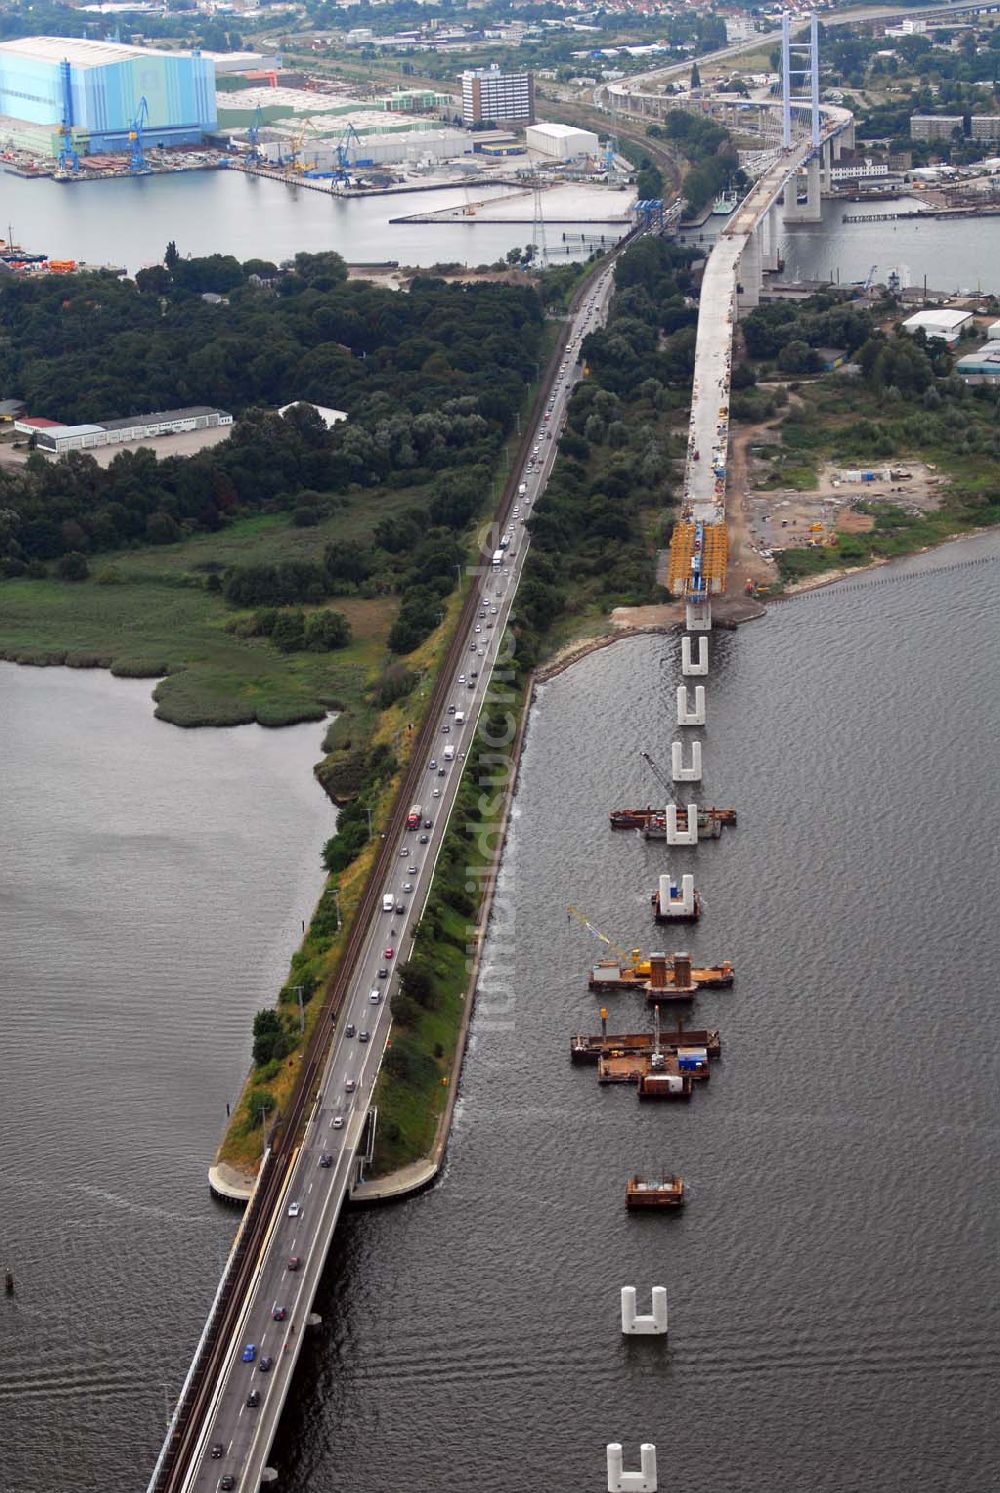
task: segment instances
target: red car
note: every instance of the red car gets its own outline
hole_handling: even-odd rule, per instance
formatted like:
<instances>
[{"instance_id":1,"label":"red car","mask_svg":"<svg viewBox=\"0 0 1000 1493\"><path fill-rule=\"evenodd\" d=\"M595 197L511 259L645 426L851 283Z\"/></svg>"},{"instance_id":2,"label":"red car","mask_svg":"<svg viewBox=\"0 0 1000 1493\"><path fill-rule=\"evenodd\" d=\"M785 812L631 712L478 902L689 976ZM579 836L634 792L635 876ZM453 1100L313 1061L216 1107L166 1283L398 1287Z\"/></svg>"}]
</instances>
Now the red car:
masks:
<instances>
[{"instance_id":1,"label":"red car","mask_svg":"<svg viewBox=\"0 0 1000 1493\"><path fill-rule=\"evenodd\" d=\"M394 948L391 946L385 948L384 955L385 960L390 961L394 958Z\"/></svg>"}]
</instances>

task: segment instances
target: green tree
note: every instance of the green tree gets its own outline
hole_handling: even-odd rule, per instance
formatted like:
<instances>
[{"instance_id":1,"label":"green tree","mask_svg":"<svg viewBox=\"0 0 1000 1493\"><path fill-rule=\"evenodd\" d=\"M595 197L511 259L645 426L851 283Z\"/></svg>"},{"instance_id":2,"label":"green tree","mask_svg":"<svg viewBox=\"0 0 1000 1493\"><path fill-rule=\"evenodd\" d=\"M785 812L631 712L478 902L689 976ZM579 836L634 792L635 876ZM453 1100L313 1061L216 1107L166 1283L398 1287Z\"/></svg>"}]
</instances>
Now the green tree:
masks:
<instances>
[{"instance_id":1,"label":"green tree","mask_svg":"<svg viewBox=\"0 0 1000 1493\"><path fill-rule=\"evenodd\" d=\"M345 647L351 640L351 629L347 619L342 613L329 610L325 610L311 614L305 621L304 644L306 650L312 652L329 652Z\"/></svg>"},{"instance_id":2,"label":"green tree","mask_svg":"<svg viewBox=\"0 0 1000 1493\"><path fill-rule=\"evenodd\" d=\"M62 580L72 582L80 582L86 580L89 575L89 567L86 557L78 551L70 551L59 558L56 569L58 577Z\"/></svg>"},{"instance_id":3,"label":"green tree","mask_svg":"<svg viewBox=\"0 0 1000 1493\"><path fill-rule=\"evenodd\" d=\"M261 1067L275 1059L284 1057L290 1049L290 1039L279 1014L274 1009L262 1009L255 1015L253 1026L253 1061L256 1067Z\"/></svg>"}]
</instances>

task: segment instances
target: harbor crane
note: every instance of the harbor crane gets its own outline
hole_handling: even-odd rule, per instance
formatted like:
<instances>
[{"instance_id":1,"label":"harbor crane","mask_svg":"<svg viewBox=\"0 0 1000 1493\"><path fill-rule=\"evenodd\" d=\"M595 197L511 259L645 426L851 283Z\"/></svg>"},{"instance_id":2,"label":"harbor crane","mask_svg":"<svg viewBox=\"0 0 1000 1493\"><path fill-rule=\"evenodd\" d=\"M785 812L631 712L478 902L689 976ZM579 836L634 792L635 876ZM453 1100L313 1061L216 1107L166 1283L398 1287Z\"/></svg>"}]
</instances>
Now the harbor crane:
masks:
<instances>
[{"instance_id":1,"label":"harbor crane","mask_svg":"<svg viewBox=\"0 0 1000 1493\"><path fill-rule=\"evenodd\" d=\"M356 147L356 160L358 151L362 148L362 142L353 125L349 121L336 147L336 166L334 178L337 183L345 187L350 184L349 165L349 154L352 140Z\"/></svg>"},{"instance_id":2,"label":"harbor crane","mask_svg":"<svg viewBox=\"0 0 1000 1493\"><path fill-rule=\"evenodd\" d=\"M62 96L62 113L59 131L60 146L58 156L58 176L64 177L79 170L79 159L74 146L72 134L73 116L73 105L70 64L66 61L60 63L60 77Z\"/></svg>"},{"instance_id":3,"label":"harbor crane","mask_svg":"<svg viewBox=\"0 0 1000 1493\"><path fill-rule=\"evenodd\" d=\"M136 114L129 127L128 138L130 146L129 174L147 174L150 170L144 154L143 139L143 131L149 122L149 111L146 97L142 96L139 103Z\"/></svg>"},{"instance_id":4,"label":"harbor crane","mask_svg":"<svg viewBox=\"0 0 1000 1493\"><path fill-rule=\"evenodd\" d=\"M870 288L872 284L878 268L877 264L873 264L870 269L867 277L862 287L862 293L866 293Z\"/></svg>"},{"instance_id":5,"label":"harbor crane","mask_svg":"<svg viewBox=\"0 0 1000 1493\"><path fill-rule=\"evenodd\" d=\"M263 122L263 112L260 104L258 104L255 111L252 122L247 131L247 135L250 146L250 159L255 163L259 162L261 157L260 146L260 129Z\"/></svg>"}]
</instances>

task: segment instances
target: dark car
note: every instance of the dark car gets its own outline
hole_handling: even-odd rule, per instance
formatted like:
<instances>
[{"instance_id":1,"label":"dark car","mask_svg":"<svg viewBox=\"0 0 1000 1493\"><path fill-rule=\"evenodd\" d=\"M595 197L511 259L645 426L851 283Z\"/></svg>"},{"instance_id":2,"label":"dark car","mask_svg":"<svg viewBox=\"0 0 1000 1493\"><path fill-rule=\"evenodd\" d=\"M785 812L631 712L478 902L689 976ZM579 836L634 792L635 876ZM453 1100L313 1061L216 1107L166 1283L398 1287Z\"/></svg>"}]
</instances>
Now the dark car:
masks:
<instances>
[{"instance_id":1,"label":"dark car","mask_svg":"<svg viewBox=\"0 0 1000 1493\"><path fill-rule=\"evenodd\" d=\"M282 1306L274 1306L272 1313L272 1318L276 1321L283 1321L287 1319L287 1309Z\"/></svg>"},{"instance_id":2,"label":"dark car","mask_svg":"<svg viewBox=\"0 0 1000 1493\"><path fill-rule=\"evenodd\" d=\"M369 1041L370 1035L367 1030L362 1030L359 1034L359 1042L363 1043Z\"/></svg>"},{"instance_id":3,"label":"dark car","mask_svg":"<svg viewBox=\"0 0 1000 1493\"><path fill-rule=\"evenodd\" d=\"M377 976L380 979L387 979L389 972L386 967L382 967L378 969Z\"/></svg>"},{"instance_id":4,"label":"dark car","mask_svg":"<svg viewBox=\"0 0 1000 1493\"><path fill-rule=\"evenodd\" d=\"M433 827L433 823L432 819L428 818L424 820L424 827L429 830ZM421 841L426 844L426 841L423 841L423 836Z\"/></svg>"},{"instance_id":5,"label":"dark car","mask_svg":"<svg viewBox=\"0 0 1000 1493\"><path fill-rule=\"evenodd\" d=\"M258 1408L261 1402L261 1395L259 1390L253 1389L247 1397L246 1404L248 1408Z\"/></svg>"},{"instance_id":6,"label":"dark car","mask_svg":"<svg viewBox=\"0 0 1000 1493\"><path fill-rule=\"evenodd\" d=\"M324 1153L319 1157L319 1167L326 1169L332 1166L333 1159L331 1155ZM364 1040L367 1034L363 1034L360 1040Z\"/></svg>"},{"instance_id":7,"label":"dark car","mask_svg":"<svg viewBox=\"0 0 1000 1493\"><path fill-rule=\"evenodd\" d=\"M446 770L444 767L440 767L437 774L440 777L444 777L446 774Z\"/></svg>"},{"instance_id":8,"label":"dark car","mask_svg":"<svg viewBox=\"0 0 1000 1493\"><path fill-rule=\"evenodd\" d=\"M356 1034L356 1026L352 1023L345 1028L345 1038L353 1038Z\"/></svg>"},{"instance_id":9,"label":"dark car","mask_svg":"<svg viewBox=\"0 0 1000 1493\"><path fill-rule=\"evenodd\" d=\"M426 834L421 834L419 838L419 843L425 845L429 843L429 836Z\"/></svg>"},{"instance_id":10,"label":"dark car","mask_svg":"<svg viewBox=\"0 0 1000 1493\"><path fill-rule=\"evenodd\" d=\"M220 1477L217 1487L223 1493L229 1493L236 1488L236 1481L233 1474L225 1474Z\"/></svg>"},{"instance_id":11,"label":"dark car","mask_svg":"<svg viewBox=\"0 0 1000 1493\"><path fill-rule=\"evenodd\" d=\"M475 681L470 679L467 686L468 690L475 690L476 686Z\"/></svg>"},{"instance_id":12,"label":"dark car","mask_svg":"<svg viewBox=\"0 0 1000 1493\"><path fill-rule=\"evenodd\" d=\"M298 1271L301 1265L301 1257L293 1255L288 1258L287 1263L287 1269L290 1271Z\"/></svg>"},{"instance_id":13,"label":"dark car","mask_svg":"<svg viewBox=\"0 0 1000 1493\"><path fill-rule=\"evenodd\" d=\"M223 1457L225 1453L225 1446L220 1441L212 1444L210 1455L212 1459L219 1459Z\"/></svg>"},{"instance_id":14,"label":"dark car","mask_svg":"<svg viewBox=\"0 0 1000 1493\"><path fill-rule=\"evenodd\" d=\"M258 1366L261 1373L266 1373L270 1371L273 1366L273 1357L269 1356L265 1356L261 1358Z\"/></svg>"}]
</instances>

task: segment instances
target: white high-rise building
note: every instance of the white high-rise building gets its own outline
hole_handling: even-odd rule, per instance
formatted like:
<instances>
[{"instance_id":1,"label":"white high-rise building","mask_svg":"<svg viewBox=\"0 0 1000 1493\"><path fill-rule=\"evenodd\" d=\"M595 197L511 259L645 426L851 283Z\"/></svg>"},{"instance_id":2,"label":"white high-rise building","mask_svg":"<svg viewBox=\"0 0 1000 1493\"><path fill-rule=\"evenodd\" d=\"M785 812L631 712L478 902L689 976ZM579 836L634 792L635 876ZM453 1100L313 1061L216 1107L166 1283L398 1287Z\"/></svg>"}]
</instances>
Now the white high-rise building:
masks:
<instances>
[{"instance_id":1,"label":"white high-rise building","mask_svg":"<svg viewBox=\"0 0 1000 1493\"><path fill-rule=\"evenodd\" d=\"M488 68L468 70L462 74L463 122L466 127L485 122L528 125L534 123L534 79L531 73L503 73L496 65Z\"/></svg>"}]
</instances>

